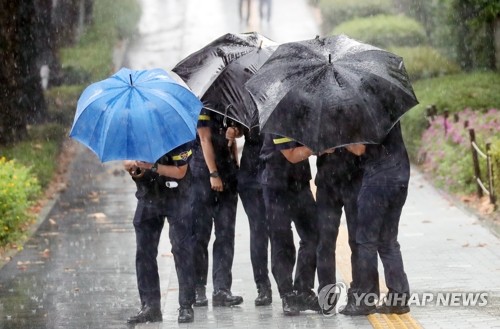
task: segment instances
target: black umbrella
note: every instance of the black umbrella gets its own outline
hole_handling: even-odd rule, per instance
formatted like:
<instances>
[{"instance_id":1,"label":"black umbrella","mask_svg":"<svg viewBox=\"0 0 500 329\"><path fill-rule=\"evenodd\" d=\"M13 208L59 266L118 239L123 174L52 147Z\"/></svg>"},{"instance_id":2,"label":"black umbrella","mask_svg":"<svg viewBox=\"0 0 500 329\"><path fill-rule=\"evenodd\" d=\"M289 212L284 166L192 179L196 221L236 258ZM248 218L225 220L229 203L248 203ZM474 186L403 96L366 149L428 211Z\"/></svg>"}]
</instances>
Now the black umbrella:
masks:
<instances>
[{"instance_id":1,"label":"black umbrella","mask_svg":"<svg viewBox=\"0 0 500 329\"><path fill-rule=\"evenodd\" d=\"M255 32L236 34L226 34L213 41L199 50L191 54L176 65L173 70L191 89L196 95L200 97L206 108L224 115L249 127L256 124L258 120L256 106L245 88L244 84L271 55L277 45L271 40Z\"/></svg>"},{"instance_id":2,"label":"black umbrella","mask_svg":"<svg viewBox=\"0 0 500 329\"><path fill-rule=\"evenodd\" d=\"M418 103L410 82L401 57L376 47L353 40L344 35L281 44L265 64L247 81L246 86L258 107L260 124L263 132L268 132L292 138L306 145L315 151L321 151L334 147L356 143L380 143L386 135L403 114Z\"/></svg>"}]
</instances>

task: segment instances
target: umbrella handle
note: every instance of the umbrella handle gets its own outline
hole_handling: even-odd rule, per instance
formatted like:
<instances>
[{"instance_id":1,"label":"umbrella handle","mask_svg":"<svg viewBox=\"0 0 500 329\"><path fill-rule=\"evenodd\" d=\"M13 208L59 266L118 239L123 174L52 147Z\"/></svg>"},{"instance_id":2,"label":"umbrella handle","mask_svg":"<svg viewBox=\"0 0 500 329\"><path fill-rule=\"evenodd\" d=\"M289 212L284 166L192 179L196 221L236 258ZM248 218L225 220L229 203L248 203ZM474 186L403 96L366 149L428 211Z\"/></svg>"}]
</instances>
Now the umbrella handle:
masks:
<instances>
[{"instance_id":1,"label":"umbrella handle","mask_svg":"<svg viewBox=\"0 0 500 329\"><path fill-rule=\"evenodd\" d=\"M136 167L138 168L130 168L129 170L129 174L134 178L140 178L144 176L145 172L145 170L141 170L143 169Z\"/></svg>"}]
</instances>

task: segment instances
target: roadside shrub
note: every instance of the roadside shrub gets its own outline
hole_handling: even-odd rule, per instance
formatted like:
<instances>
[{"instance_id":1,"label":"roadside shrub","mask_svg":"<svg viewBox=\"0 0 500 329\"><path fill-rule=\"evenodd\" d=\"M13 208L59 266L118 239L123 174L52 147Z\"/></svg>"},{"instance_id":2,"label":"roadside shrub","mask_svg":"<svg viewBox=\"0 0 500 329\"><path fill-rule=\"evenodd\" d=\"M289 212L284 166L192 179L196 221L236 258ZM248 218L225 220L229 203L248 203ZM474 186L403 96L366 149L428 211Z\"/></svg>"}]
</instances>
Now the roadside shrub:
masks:
<instances>
[{"instance_id":1,"label":"roadside shrub","mask_svg":"<svg viewBox=\"0 0 500 329\"><path fill-rule=\"evenodd\" d=\"M443 114L446 109L451 115L466 108L485 111L490 108L500 108L500 74L493 72L474 72L449 75L435 78L416 81L413 85L415 93L420 103L404 115L401 121L406 145L408 149L412 161L418 162L418 151L420 147L422 134L427 127L426 114L426 107L433 104L435 105L439 114Z\"/></svg>"},{"instance_id":2,"label":"roadside shrub","mask_svg":"<svg viewBox=\"0 0 500 329\"><path fill-rule=\"evenodd\" d=\"M82 83L81 79L89 77L89 82L99 81L110 75L114 71L113 62L113 51L114 47L118 41L127 38L132 38L137 28L141 13L139 4L137 0L123 0L117 1L109 0L95 1L94 12L94 24L87 29L77 45L72 47L65 48L60 51L63 69L75 73L77 79L76 83Z\"/></svg>"},{"instance_id":3,"label":"roadside shrub","mask_svg":"<svg viewBox=\"0 0 500 329\"><path fill-rule=\"evenodd\" d=\"M496 205L500 212L500 136L496 136L492 139L490 152L492 161L493 175L493 182L496 199Z\"/></svg>"},{"instance_id":4,"label":"roadside shrub","mask_svg":"<svg viewBox=\"0 0 500 329\"><path fill-rule=\"evenodd\" d=\"M403 57L406 69L412 81L415 81L419 79L426 79L451 74L456 74L461 71L459 66L455 63L442 56L436 49L428 46L420 46L416 47L393 47L388 50Z\"/></svg>"},{"instance_id":5,"label":"roadside shrub","mask_svg":"<svg viewBox=\"0 0 500 329\"><path fill-rule=\"evenodd\" d=\"M322 27L323 31L328 32L337 25L357 17L365 17L383 14L391 14L393 6L391 0L366 0L362 1L342 0L320 0L319 3L320 12L321 12L323 26Z\"/></svg>"},{"instance_id":6,"label":"roadside shrub","mask_svg":"<svg viewBox=\"0 0 500 329\"><path fill-rule=\"evenodd\" d=\"M5 246L9 243L18 239L22 236L23 226L31 220L27 211L39 193L40 189L37 179L32 176L30 169L19 164L14 160L8 160L4 157L0 157L0 246Z\"/></svg>"},{"instance_id":7,"label":"roadside shrub","mask_svg":"<svg viewBox=\"0 0 500 329\"><path fill-rule=\"evenodd\" d=\"M415 20L402 15L379 15L371 17L358 18L345 22L337 26L332 30L332 34L345 34L353 38L363 42L368 43L381 48L387 48L397 46L417 46L426 42L426 37L425 32L421 24Z\"/></svg>"},{"instance_id":8,"label":"roadside shrub","mask_svg":"<svg viewBox=\"0 0 500 329\"><path fill-rule=\"evenodd\" d=\"M491 140L491 136L498 136L500 132L500 111L496 109L491 109L485 112L472 110L468 108L456 113L458 119L457 123L449 117L445 119L443 115L438 116L431 122L430 127L422 134L422 142L418 157L422 160L422 169L431 174L436 185L451 192L463 194L471 194L476 190L470 145L469 129L475 129L476 141L477 145L484 150L486 142ZM482 180L486 182L486 160L480 158ZM468 121L468 127L464 128L464 121Z\"/></svg>"},{"instance_id":9,"label":"roadside shrub","mask_svg":"<svg viewBox=\"0 0 500 329\"><path fill-rule=\"evenodd\" d=\"M72 124L77 105L77 101L84 88L82 85L62 85L64 86L54 87L45 92L45 96L48 107L48 121L49 121L68 126Z\"/></svg>"}]
</instances>

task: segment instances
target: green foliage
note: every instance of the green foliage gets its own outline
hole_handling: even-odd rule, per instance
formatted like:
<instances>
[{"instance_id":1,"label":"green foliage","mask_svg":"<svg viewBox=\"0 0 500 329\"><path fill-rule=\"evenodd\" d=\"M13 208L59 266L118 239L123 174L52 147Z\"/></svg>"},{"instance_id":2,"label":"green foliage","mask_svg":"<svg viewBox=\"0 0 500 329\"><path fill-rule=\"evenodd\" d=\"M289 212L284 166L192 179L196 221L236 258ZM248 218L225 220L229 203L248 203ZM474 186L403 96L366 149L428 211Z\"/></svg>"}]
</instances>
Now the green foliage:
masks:
<instances>
[{"instance_id":1,"label":"green foliage","mask_svg":"<svg viewBox=\"0 0 500 329\"><path fill-rule=\"evenodd\" d=\"M341 24L333 29L332 34L345 34L355 39L383 48L398 46L416 46L425 43L426 39L425 32L421 24L414 20L403 15L392 16L386 15L379 15L371 17L354 19Z\"/></svg>"},{"instance_id":2,"label":"green foliage","mask_svg":"<svg viewBox=\"0 0 500 329\"><path fill-rule=\"evenodd\" d=\"M466 1L460 0L450 0L450 9L447 16L448 24L455 26L451 34L459 63L464 69L469 70L481 68L495 69L495 34L493 22L500 14L500 4L498 1L486 0L470 0Z\"/></svg>"},{"instance_id":3,"label":"green foliage","mask_svg":"<svg viewBox=\"0 0 500 329\"><path fill-rule=\"evenodd\" d=\"M63 68L72 72L77 72L77 77L88 77L88 82L81 79L76 81L80 84L86 84L103 79L111 74L114 69L112 65L113 57L113 49L118 40L132 37L136 31L137 25L141 15L140 6L137 0L122 0L118 1L108 0L95 1L94 8L94 24L88 28L79 42L77 46L66 48L61 50L61 55Z\"/></svg>"},{"instance_id":4,"label":"green foliage","mask_svg":"<svg viewBox=\"0 0 500 329\"><path fill-rule=\"evenodd\" d=\"M322 27L325 32L329 32L334 27L346 21L359 17L367 17L382 14L392 14L392 0L366 0L362 1L342 0L320 0L319 7L321 11L323 23Z\"/></svg>"},{"instance_id":5,"label":"green foliage","mask_svg":"<svg viewBox=\"0 0 500 329\"><path fill-rule=\"evenodd\" d=\"M28 140L18 143L14 146L4 148L0 150L1 154L9 159L15 159L15 161L27 167L31 167L31 173L39 182L43 189L49 184L52 179L56 166L56 159L59 151L60 141L64 135L61 132L61 126L57 126L57 130L54 129L54 125L50 125L42 132L38 131L36 134L41 138L38 140Z\"/></svg>"},{"instance_id":6,"label":"green foliage","mask_svg":"<svg viewBox=\"0 0 500 329\"><path fill-rule=\"evenodd\" d=\"M402 57L403 57L406 69L412 81L420 79L432 78L449 74L456 74L460 72L459 66L443 56L434 48L427 46L420 46L418 47L394 47L387 49L390 51Z\"/></svg>"},{"instance_id":7,"label":"green foliage","mask_svg":"<svg viewBox=\"0 0 500 329\"><path fill-rule=\"evenodd\" d=\"M445 109L451 114L458 112L466 108L470 108L476 110L485 110L491 108L500 108L500 74L492 72L475 72L475 73L451 75L430 79L417 81L413 85L415 93L420 103L403 116L402 123L406 143L411 157L413 161L417 161L417 154L420 147L422 133L426 129L427 123L425 114L427 106L434 104L437 108L439 113L443 113Z\"/></svg>"},{"instance_id":8,"label":"green foliage","mask_svg":"<svg viewBox=\"0 0 500 329\"><path fill-rule=\"evenodd\" d=\"M18 164L15 160L8 160L4 157L0 157L0 247L6 246L7 244L17 240L22 236L23 228L31 219L28 213L29 208L40 192L40 187L37 180L32 175L29 168Z\"/></svg>"},{"instance_id":9,"label":"green foliage","mask_svg":"<svg viewBox=\"0 0 500 329\"><path fill-rule=\"evenodd\" d=\"M496 198L496 205L500 210L500 136L496 136L491 139L491 147L490 152L492 164L493 174L493 178L494 194Z\"/></svg>"},{"instance_id":10,"label":"green foliage","mask_svg":"<svg viewBox=\"0 0 500 329\"><path fill-rule=\"evenodd\" d=\"M82 85L62 85L64 86L54 87L45 92L45 96L48 107L48 120L65 126L69 126L72 124L77 104L77 101L84 88Z\"/></svg>"},{"instance_id":11,"label":"green foliage","mask_svg":"<svg viewBox=\"0 0 500 329\"><path fill-rule=\"evenodd\" d=\"M492 109L485 111L474 111L469 108L456 113L456 122L453 117L437 116L423 134L421 147L419 151L419 157L422 161L422 166L425 171L431 174L436 185L449 191L461 194L472 194L476 189L470 144L469 129L475 129L476 143L485 153L485 146L492 136L500 136L500 110ZM479 157L482 181L487 183L486 159ZM468 123L467 129L464 126L464 122Z\"/></svg>"}]
</instances>

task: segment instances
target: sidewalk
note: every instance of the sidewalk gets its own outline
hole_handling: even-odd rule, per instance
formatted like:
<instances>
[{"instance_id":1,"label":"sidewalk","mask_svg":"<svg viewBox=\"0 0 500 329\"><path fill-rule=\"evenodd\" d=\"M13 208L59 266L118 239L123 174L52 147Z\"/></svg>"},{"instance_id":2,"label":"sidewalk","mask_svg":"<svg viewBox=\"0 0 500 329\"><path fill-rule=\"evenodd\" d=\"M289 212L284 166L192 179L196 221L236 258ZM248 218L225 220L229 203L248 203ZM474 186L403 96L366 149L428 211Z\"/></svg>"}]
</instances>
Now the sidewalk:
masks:
<instances>
[{"instance_id":1,"label":"sidewalk","mask_svg":"<svg viewBox=\"0 0 500 329\"><path fill-rule=\"evenodd\" d=\"M80 146L80 150L71 167L68 187L48 210L44 221L22 251L0 270L0 328L107 328L128 328L125 319L138 310L138 298L134 266L135 242L132 220L136 202L134 195L135 187L129 176L122 169L120 163L101 164L91 152ZM452 292L486 292L490 295L486 307L434 306L413 306L410 315L401 317L373 315L368 317L325 316L306 312L297 317L283 317L276 286L273 279L274 304L267 307L254 307L256 292L250 263L248 221L240 203L237 216L235 256L233 268L233 292L244 296L244 303L240 307L224 308L195 308L195 323L181 325L177 324L177 307L178 286L166 226L162 238L158 257L163 298L164 322L135 326L139 328L417 328L500 328L500 240L481 224L479 219L457 207L413 169L408 200L403 212L399 235L407 274L413 292L434 294ZM272 23L260 25L255 14L257 1L253 1L253 17L249 28L240 25L237 13L237 0L141 0L145 7L140 40L130 45L129 56L124 65L137 69L156 67L172 68L180 59L224 33L258 30L278 42L313 38L319 32L313 13L304 0L274 0ZM344 223L339 240L339 279L349 283L349 254ZM210 277L207 292L212 290Z\"/></svg>"}]
</instances>

